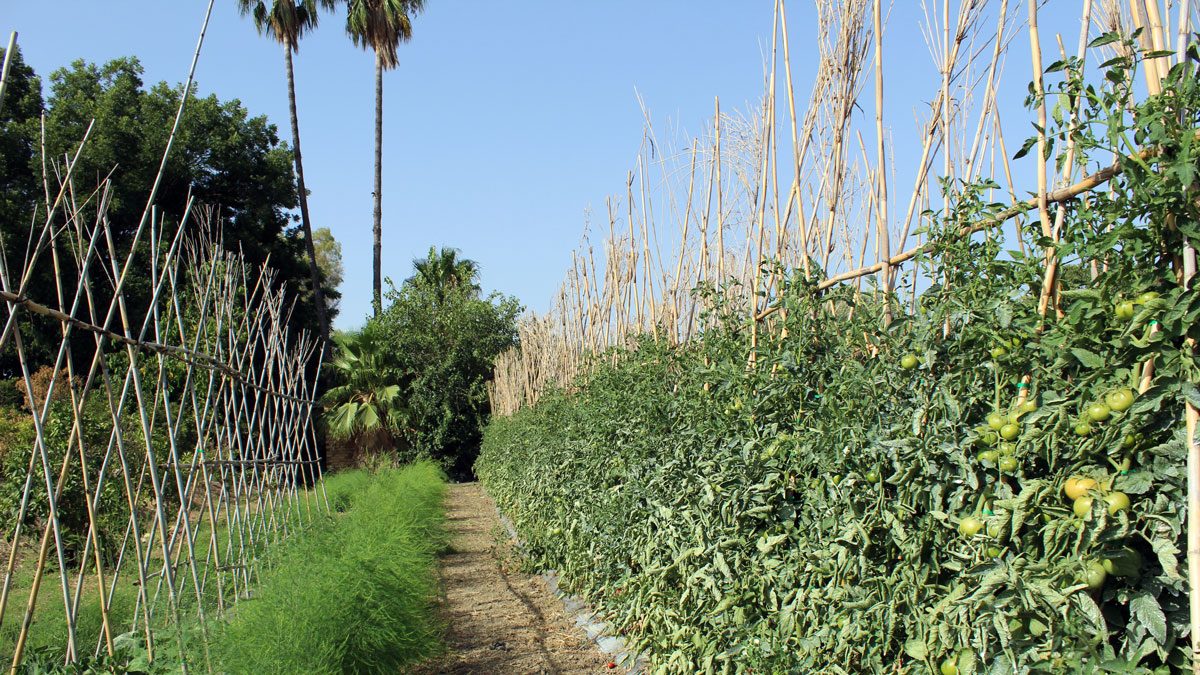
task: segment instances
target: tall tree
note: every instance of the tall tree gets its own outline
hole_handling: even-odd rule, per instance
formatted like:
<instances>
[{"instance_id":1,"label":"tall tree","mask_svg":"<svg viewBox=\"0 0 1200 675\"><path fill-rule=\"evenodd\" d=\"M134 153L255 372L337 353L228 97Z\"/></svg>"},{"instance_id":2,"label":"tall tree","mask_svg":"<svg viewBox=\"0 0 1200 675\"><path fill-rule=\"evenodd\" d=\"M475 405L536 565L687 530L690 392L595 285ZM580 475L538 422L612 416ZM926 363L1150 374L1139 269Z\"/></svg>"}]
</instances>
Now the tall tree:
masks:
<instances>
[{"instance_id":1,"label":"tall tree","mask_svg":"<svg viewBox=\"0 0 1200 675\"><path fill-rule=\"evenodd\" d=\"M479 266L475 260L458 258L459 249L443 246L439 252L432 246L426 258L417 258L413 260L415 274L405 282L412 284L422 284L429 287L439 301L444 298L446 291L450 289L462 288L469 294L477 294L480 288L475 282L479 274Z\"/></svg>"},{"instance_id":2,"label":"tall tree","mask_svg":"<svg viewBox=\"0 0 1200 675\"><path fill-rule=\"evenodd\" d=\"M334 9L337 0L274 0L269 3L265 0L237 0L241 15L251 15L259 33L269 36L284 46L294 161L302 223L321 339L325 349L329 350L329 323L314 243L303 173L294 80L292 53L298 50L298 43L303 34L317 27L319 7Z\"/></svg>"},{"instance_id":3,"label":"tall tree","mask_svg":"<svg viewBox=\"0 0 1200 675\"><path fill-rule=\"evenodd\" d=\"M139 60L127 56L99 65L80 60L47 76L45 98L36 75L23 67L22 98L11 98L18 69L12 70L0 130L0 231L11 274L18 274L24 265L31 223L40 228L46 216L44 203L35 217L35 205L44 200L42 168L47 166L51 200L57 191L62 156L74 153L87 127L95 123L73 173L75 188L87 195L98 186L96 180L110 177L107 217L118 253L129 251L183 93L182 85L157 84L147 87ZM212 207L212 225L220 225L220 235L227 248L244 253L248 263L256 267L267 262L277 271L271 290L285 289L297 301L289 326L319 333L300 223L288 215L298 206L292 151L268 118L253 115L239 102L197 96L195 84L157 195L163 237L172 237L189 198ZM61 325L32 316L20 323L32 369L52 361L61 337ZM153 294L148 236L143 236L125 286L129 315L141 316ZM42 256L27 291L32 300L56 308L55 271L49 255ZM72 344L77 362L90 360L95 340L77 332ZM0 377L11 376L18 367L11 341L0 357ZM94 285L94 301L103 308L111 298L111 286ZM112 264L105 246L96 252L94 269ZM41 117L45 107L45 136L43 140Z\"/></svg>"},{"instance_id":4,"label":"tall tree","mask_svg":"<svg viewBox=\"0 0 1200 675\"><path fill-rule=\"evenodd\" d=\"M326 285L324 290L327 310L331 320L335 319L339 309L341 293L337 290L344 280L344 265L342 255L342 244L333 237L331 230L327 227L320 227L315 232L315 248L319 267Z\"/></svg>"},{"instance_id":5,"label":"tall tree","mask_svg":"<svg viewBox=\"0 0 1200 675\"><path fill-rule=\"evenodd\" d=\"M410 41L412 33L411 17L424 9L424 0L349 0L346 29L356 45L373 50L375 55L376 96L373 236L374 240L373 261L373 304L375 317L382 311L381 245L382 156L383 71L397 67L398 63L397 49L401 43Z\"/></svg>"}]
</instances>

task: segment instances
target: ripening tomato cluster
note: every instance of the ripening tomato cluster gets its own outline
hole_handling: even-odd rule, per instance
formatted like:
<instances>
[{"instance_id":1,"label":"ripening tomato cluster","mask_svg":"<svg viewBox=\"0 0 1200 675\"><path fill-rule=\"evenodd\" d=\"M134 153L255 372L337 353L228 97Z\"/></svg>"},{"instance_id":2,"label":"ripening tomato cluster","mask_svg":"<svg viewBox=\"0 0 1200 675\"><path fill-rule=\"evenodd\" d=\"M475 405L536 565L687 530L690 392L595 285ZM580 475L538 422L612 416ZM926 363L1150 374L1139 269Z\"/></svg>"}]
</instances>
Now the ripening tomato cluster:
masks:
<instances>
[{"instance_id":1,"label":"ripening tomato cluster","mask_svg":"<svg viewBox=\"0 0 1200 675\"><path fill-rule=\"evenodd\" d=\"M1036 402L1030 399L1023 400L1019 399L1011 404L1006 412L993 412L986 417L986 426L979 428L979 441L986 449L980 451L977 456L978 461L986 465L993 465L1005 472L1011 472L1018 469L1019 463L1015 455L1017 448L1015 442L1021 432L1021 417L1036 411L1038 407Z\"/></svg>"},{"instance_id":2,"label":"ripening tomato cluster","mask_svg":"<svg viewBox=\"0 0 1200 675\"><path fill-rule=\"evenodd\" d=\"M1119 319L1125 321L1129 321L1133 319L1136 313L1135 305L1143 305L1153 300L1159 296L1158 292L1150 291L1140 295L1136 300L1123 300L1118 302L1115 306L1114 314Z\"/></svg>"}]
</instances>

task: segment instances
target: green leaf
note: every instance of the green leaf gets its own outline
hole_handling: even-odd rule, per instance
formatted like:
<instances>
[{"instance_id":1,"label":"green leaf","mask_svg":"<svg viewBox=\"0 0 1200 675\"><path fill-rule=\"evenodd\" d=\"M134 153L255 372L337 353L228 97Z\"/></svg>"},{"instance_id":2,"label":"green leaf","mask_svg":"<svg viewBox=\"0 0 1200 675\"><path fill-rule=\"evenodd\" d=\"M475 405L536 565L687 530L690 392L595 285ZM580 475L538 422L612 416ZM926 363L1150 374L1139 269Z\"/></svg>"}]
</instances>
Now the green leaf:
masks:
<instances>
[{"instance_id":1,"label":"green leaf","mask_svg":"<svg viewBox=\"0 0 1200 675\"><path fill-rule=\"evenodd\" d=\"M918 661L922 661L926 659L928 655L928 650L924 641L919 639L910 639L905 642L904 647L904 652L913 659Z\"/></svg>"},{"instance_id":2,"label":"green leaf","mask_svg":"<svg viewBox=\"0 0 1200 675\"><path fill-rule=\"evenodd\" d=\"M1094 48L1113 43L1121 39L1120 34L1116 31L1111 31L1100 36L1093 40L1088 44L1088 48Z\"/></svg>"},{"instance_id":3,"label":"green leaf","mask_svg":"<svg viewBox=\"0 0 1200 675\"><path fill-rule=\"evenodd\" d=\"M1095 353L1085 349L1076 347L1070 350L1077 360L1085 366L1089 368L1103 368L1105 364L1104 359Z\"/></svg>"},{"instance_id":4,"label":"green leaf","mask_svg":"<svg viewBox=\"0 0 1200 675\"><path fill-rule=\"evenodd\" d=\"M1020 159L1029 153L1033 147L1037 145L1038 141L1038 137L1034 136L1025 140L1020 149L1016 152L1012 158L1014 160Z\"/></svg>"},{"instance_id":5,"label":"green leaf","mask_svg":"<svg viewBox=\"0 0 1200 675\"><path fill-rule=\"evenodd\" d=\"M1124 492L1130 494L1144 494L1150 491L1153 487L1153 477L1151 473L1143 471L1137 471L1117 477L1116 485Z\"/></svg>"},{"instance_id":6,"label":"green leaf","mask_svg":"<svg viewBox=\"0 0 1200 675\"><path fill-rule=\"evenodd\" d=\"M1131 596L1129 603L1131 613L1146 629L1149 634L1161 645L1165 645L1167 640L1167 626L1165 614L1156 599L1144 591L1135 591Z\"/></svg>"},{"instance_id":7,"label":"green leaf","mask_svg":"<svg viewBox=\"0 0 1200 675\"><path fill-rule=\"evenodd\" d=\"M1058 60L1053 63L1045 69L1044 73L1048 74L1061 71L1066 69L1068 62L1064 60Z\"/></svg>"},{"instance_id":8,"label":"green leaf","mask_svg":"<svg viewBox=\"0 0 1200 675\"><path fill-rule=\"evenodd\" d=\"M1181 392L1184 398L1194 407L1200 408L1200 388L1198 388L1192 382L1184 381L1181 385Z\"/></svg>"}]
</instances>

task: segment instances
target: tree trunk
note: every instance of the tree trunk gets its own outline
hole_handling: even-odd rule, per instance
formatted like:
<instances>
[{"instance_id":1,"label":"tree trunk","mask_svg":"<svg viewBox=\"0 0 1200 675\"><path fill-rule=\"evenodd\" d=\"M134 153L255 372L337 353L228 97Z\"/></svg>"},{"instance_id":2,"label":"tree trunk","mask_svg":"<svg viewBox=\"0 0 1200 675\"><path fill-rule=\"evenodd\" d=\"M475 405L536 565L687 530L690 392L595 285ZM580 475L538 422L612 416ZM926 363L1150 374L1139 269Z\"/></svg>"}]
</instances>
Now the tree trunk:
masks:
<instances>
[{"instance_id":1,"label":"tree trunk","mask_svg":"<svg viewBox=\"0 0 1200 675\"><path fill-rule=\"evenodd\" d=\"M328 355L329 341L329 328L325 302L315 248L307 201L302 162L294 81L292 53L292 45L285 42L285 56L294 160L302 226L304 234L310 274L323 351Z\"/></svg>"},{"instance_id":2,"label":"tree trunk","mask_svg":"<svg viewBox=\"0 0 1200 675\"><path fill-rule=\"evenodd\" d=\"M373 273L374 313L377 317L382 310L381 285L381 231L382 135L383 95L383 67L380 55L376 51L375 66L376 91L375 128L374 187L373 237L374 241L373 258Z\"/></svg>"}]
</instances>

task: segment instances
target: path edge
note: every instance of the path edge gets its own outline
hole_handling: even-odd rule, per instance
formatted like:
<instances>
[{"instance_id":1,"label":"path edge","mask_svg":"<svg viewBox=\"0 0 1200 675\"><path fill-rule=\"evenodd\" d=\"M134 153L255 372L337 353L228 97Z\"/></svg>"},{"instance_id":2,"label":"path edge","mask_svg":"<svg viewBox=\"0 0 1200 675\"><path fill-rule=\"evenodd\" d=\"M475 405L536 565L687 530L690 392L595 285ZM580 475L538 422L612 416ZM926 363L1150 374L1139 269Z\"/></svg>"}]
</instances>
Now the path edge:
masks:
<instances>
[{"instance_id":1,"label":"path edge","mask_svg":"<svg viewBox=\"0 0 1200 675\"><path fill-rule=\"evenodd\" d=\"M649 660L644 653L631 651L623 636L613 634L609 625L602 617L601 613L581 597L567 593L561 586L562 575L556 570L543 570L538 574L538 578L561 604L564 614L573 619L575 626L583 629L588 639L603 653L612 655L613 663L626 669L629 675L645 675L649 666ZM500 522L523 557L529 559L528 548L518 534L512 521L501 511L483 484L479 483L480 491L491 504Z\"/></svg>"}]
</instances>

